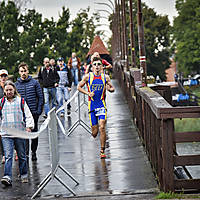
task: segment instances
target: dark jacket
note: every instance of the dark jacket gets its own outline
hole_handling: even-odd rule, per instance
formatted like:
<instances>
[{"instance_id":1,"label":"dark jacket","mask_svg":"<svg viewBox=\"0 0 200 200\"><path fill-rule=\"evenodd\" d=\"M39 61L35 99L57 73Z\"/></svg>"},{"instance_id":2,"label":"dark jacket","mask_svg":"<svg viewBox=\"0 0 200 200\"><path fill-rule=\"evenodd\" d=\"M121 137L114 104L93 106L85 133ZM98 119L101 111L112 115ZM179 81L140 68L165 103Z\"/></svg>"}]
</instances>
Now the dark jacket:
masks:
<instances>
[{"instance_id":1,"label":"dark jacket","mask_svg":"<svg viewBox=\"0 0 200 200\"><path fill-rule=\"evenodd\" d=\"M1 99L4 95L4 90L0 85L0 97Z\"/></svg>"},{"instance_id":2,"label":"dark jacket","mask_svg":"<svg viewBox=\"0 0 200 200\"><path fill-rule=\"evenodd\" d=\"M32 114L36 114L40 115L42 113L43 105L44 102L42 90L38 81L34 79L30 76L27 76L29 77L25 80L20 79L22 78L18 78L16 83L15 84L18 92L21 96L22 97L26 100L27 104L29 107Z\"/></svg>"},{"instance_id":3,"label":"dark jacket","mask_svg":"<svg viewBox=\"0 0 200 200\"><path fill-rule=\"evenodd\" d=\"M65 65L67 64L64 64L64 68L61 70L59 66L57 66L57 73L58 73L60 78L59 85L60 86L71 87L72 83L72 77L71 70Z\"/></svg>"},{"instance_id":4,"label":"dark jacket","mask_svg":"<svg viewBox=\"0 0 200 200\"><path fill-rule=\"evenodd\" d=\"M57 68L53 67L51 67L48 73L46 67L41 67L38 74L38 78L40 85L44 88L53 88L55 87L55 83L59 83L59 76L57 72Z\"/></svg>"}]
</instances>

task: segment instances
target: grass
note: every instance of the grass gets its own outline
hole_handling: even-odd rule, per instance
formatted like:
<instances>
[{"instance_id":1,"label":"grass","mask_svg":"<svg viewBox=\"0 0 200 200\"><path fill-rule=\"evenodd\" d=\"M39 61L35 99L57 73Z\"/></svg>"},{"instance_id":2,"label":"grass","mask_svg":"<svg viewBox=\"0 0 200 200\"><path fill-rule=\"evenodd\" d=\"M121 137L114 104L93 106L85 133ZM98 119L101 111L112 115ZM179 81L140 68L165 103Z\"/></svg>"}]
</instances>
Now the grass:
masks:
<instances>
[{"instance_id":1,"label":"grass","mask_svg":"<svg viewBox=\"0 0 200 200\"><path fill-rule=\"evenodd\" d=\"M167 193L161 192L160 194L155 197L155 199L199 199L200 197L199 195L186 195L182 193L177 193L171 192Z\"/></svg>"},{"instance_id":2,"label":"grass","mask_svg":"<svg viewBox=\"0 0 200 200\"><path fill-rule=\"evenodd\" d=\"M155 197L157 199L180 199L179 196L180 198L180 194L177 194L173 192L166 193L162 192L160 193L158 193L160 194Z\"/></svg>"},{"instance_id":3,"label":"grass","mask_svg":"<svg viewBox=\"0 0 200 200\"><path fill-rule=\"evenodd\" d=\"M175 119L174 121L175 127L175 131L178 132L183 132L196 131L200 131L200 118L185 118L181 119Z\"/></svg>"},{"instance_id":4,"label":"grass","mask_svg":"<svg viewBox=\"0 0 200 200\"><path fill-rule=\"evenodd\" d=\"M191 87L187 86L183 87L187 90L186 91L195 95L198 97L199 97L198 103L200 106L200 86L199 85L197 86L193 86Z\"/></svg>"},{"instance_id":5,"label":"grass","mask_svg":"<svg viewBox=\"0 0 200 200\"><path fill-rule=\"evenodd\" d=\"M200 131L200 118L186 118L182 119L175 119L174 121L175 127L175 131L178 132L183 132L196 131ZM200 87L192 87L187 89L189 90L189 91L194 94L200 98L200 91ZM199 106L200 104L200 99L199 100Z\"/></svg>"},{"instance_id":6,"label":"grass","mask_svg":"<svg viewBox=\"0 0 200 200\"><path fill-rule=\"evenodd\" d=\"M193 89L192 92L194 94L200 98L200 87L197 87Z\"/></svg>"}]
</instances>

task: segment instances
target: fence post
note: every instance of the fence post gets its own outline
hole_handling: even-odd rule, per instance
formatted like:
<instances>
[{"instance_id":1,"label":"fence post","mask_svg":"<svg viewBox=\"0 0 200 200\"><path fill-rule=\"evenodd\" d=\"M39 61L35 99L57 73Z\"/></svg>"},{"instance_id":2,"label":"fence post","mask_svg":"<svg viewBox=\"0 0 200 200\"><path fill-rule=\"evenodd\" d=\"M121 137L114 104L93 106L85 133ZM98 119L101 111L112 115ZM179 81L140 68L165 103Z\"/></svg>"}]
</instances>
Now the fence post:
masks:
<instances>
[{"instance_id":1,"label":"fence post","mask_svg":"<svg viewBox=\"0 0 200 200\"><path fill-rule=\"evenodd\" d=\"M174 191L174 168L173 151L173 147L174 149L173 142L174 133L173 124L173 119L163 119L161 122L161 130L162 144L162 148L163 166L162 172L163 184L163 188L160 189L164 191L165 192Z\"/></svg>"}]
</instances>

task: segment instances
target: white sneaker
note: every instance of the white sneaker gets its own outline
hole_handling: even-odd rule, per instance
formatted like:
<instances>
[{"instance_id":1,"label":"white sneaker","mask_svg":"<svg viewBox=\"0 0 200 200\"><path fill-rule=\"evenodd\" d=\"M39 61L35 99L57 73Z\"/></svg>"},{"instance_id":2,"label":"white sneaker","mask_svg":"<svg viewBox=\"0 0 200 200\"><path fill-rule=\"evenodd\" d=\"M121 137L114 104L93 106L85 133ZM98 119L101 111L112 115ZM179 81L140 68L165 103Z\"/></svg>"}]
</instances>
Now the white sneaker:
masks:
<instances>
[{"instance_id":1,"label":"white sneaker","mask_svg":"<svg viewBox=\"0 0 200 200\"><path fill-rule=\"evenodd\" d=\"M6 175L7 176L3 176L1 180L1 183L5 185L6 186L12 186L12 181L10 177Z\"/></svg>"},{"instance_id":2,"label":"white sneaker","mask_svg":"<svg viewBox=\"0 0 200 200\"><path fill-rule=\"evenodd\" d=\"M64 117L64 113L62 113L61 112L60 117Z\"/></svg>"}]
</instances>

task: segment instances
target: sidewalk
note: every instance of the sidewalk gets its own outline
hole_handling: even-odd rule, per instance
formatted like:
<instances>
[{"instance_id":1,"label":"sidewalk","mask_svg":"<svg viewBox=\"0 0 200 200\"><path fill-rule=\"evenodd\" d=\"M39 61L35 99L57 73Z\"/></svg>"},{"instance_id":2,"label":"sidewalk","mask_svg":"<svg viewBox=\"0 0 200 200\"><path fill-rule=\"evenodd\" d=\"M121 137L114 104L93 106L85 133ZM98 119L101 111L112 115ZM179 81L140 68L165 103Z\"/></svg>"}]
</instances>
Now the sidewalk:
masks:
<instances>
[{"instance_id":1,"label":"sidewalk","mask_svg":"<svg viewBox=\"0 0 200 200\"><path fill-rule=\"evenodd\" d=\"M116 89L115 93L107 93L106 101L108 110L107 131L107 145L106 154L108 158L104 160L99 159L99 151L100 149L99 138L93 139L91 135L80 126L77 127L71 135L67 137L63 133L59 132L59 138L60 164L78 180L80 184L76 185L73 181L59 170L57 174L67 185L73 189L77 196L73 197L69 191L56 180L50 181L42 191L38 199L64 199L68 198L73 200L77 199L82 200L89 200L94 199L98 200L111 199L115 200L122 199L153 199L157 191L157 185L147 158L144 152L131 117L127 104L121 90L114 79L113 83ZM48 134L43 134L39 136L38 159L36 163L29 162L29 183L23 185L16 180L18 171L13 170L13 184L12 188L6 188L0 187L1 199L30 199L37 189L37 186L51 170L50 161ZM64 117L68 120L61 119L66 128L72 125L77 120L76 105L76 100L72 105L72 112L70 117ZM87 105L81 106L81 118L85 123L89 124L87 109ZM1 176L3 172L3 166L0 166ZM17 164L14 160L14 167L17 168Z\"/></svg>"}]
</instances>

